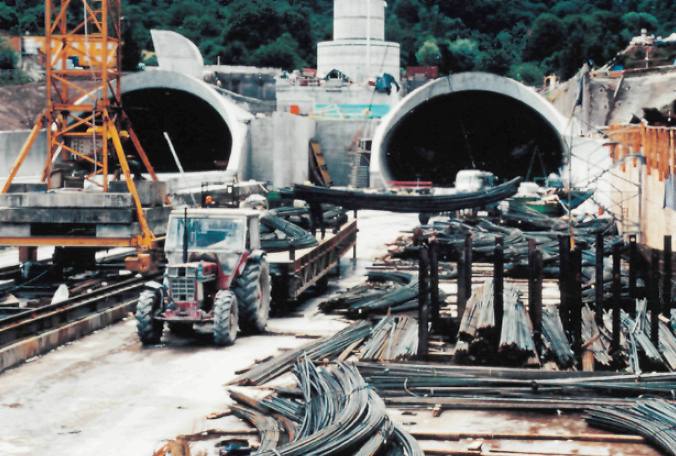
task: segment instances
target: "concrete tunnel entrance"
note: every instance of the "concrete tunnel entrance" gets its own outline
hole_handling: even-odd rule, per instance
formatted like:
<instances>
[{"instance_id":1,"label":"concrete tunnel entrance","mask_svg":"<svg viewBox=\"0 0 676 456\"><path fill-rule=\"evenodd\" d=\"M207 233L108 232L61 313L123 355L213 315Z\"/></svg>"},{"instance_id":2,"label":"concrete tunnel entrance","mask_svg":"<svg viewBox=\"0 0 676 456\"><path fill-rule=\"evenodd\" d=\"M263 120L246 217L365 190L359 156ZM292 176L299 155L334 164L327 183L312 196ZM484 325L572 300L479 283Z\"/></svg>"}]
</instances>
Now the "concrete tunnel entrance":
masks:
<instances>
[{"instance_id":1,"label":"concrete tunnel entrance","mask_svg":"<svg viewBox=\"0 0 676 456\"><path fill-rule=\"evenodd\" d=\"M232 135L227 124L221 115L204 99L183 90L159 88L148 88L123 93L123 105L144 148L157 172L164 173L176 173L178 169L163 133L168 133L185 172L211 171L224 168L231 156L223 152L232 150Z\"/></svg>"},{"instance_id":2,"label":"concrete tunnel entrance","mask_svg":"<svg viewBox=\"0 0 676 456\"><path fill-rule=\"evenodd\" d=\"M436 186L453 186L457 172L463 169L479 169L489 171L504 179L527 175L532 162L531 179L561 170L567 145L562 137L566 122L550 103L532 90L511 79L485 73L460 73L431 83L409 94L383 121L375 135L373 151L372 182L389 186L394 181L430 181Z\"/></svg>"}]
</instances>

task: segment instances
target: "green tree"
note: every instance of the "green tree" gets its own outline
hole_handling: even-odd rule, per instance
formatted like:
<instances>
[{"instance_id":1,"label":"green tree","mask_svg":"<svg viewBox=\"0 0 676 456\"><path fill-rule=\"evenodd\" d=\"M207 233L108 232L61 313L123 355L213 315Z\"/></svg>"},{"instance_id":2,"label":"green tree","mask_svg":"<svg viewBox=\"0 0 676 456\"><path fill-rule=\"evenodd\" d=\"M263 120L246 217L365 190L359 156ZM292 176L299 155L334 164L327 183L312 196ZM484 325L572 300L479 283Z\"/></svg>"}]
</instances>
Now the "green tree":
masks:
<instances>
[{"instance_id":1,"label":"green tree","mask_svg":"<svg viewBox=\"0 0 676 456\"><path fill-rule=\"evenodd\" d=\"M456 39L448 43L446 47L447 55L445 56L446 68L452 72L458 72L469 71L479 69L480 64L484 56L480 50L476 41L469 39Z\"/></svg>"},{"instance_id":2,"label":"green tree","mask_svg":"<svg viewBox=\"0 0 676 456\"><path fill-rule=\"evenodd\" d=\"M540 87L543 83L545 74L537 64L532 62L527 62L518 64L512 66L509 73L509 76L529 86Z\"/></svg>"},{"instance_id":3,"label":"green tree","mask_svg":"<svg viewBox=\"0 0 676 456\"><path fill-rule=\"evenodd\" d=\"M641 28L646 28L650 32L655 32L658 28L658 19L651 14L644 12L637 12L633 11L627 13L622 16L622 24L634 35L639 35Z\"/></svg>"},{"instance_id":4,"label":"green tree","mask_svg":"<svg viewBox=\"0 0 676 456\"><path fill-rule=\"evenodd\" d=\"M560 50L565 45L565 26L562 20L550 13L545 13L538 16L533 25L526 42L523 54L524 60L541 60Z\"/></svg>"},{"instance_id":5,"label":"green tree","mask_svg":"<svg viewBox=\"0 0 676 456\"><path fill-rule=\"evenodd\" d=\"M285 33L273 42L262 46L254 52L249 63L253 65L269 67L276 67L288 70L292 70L305 64L298 56L298 44L290 33Z\"/></svg>"},{"instance_id":6,"label":"green tree","mask_svg":"<svg viewBox=\"0 0 676 456\"><path fill-rule=\"evenodd\" d=\"M439 65L441 58L441 51L435 39L427 39L423 44L418 50L415 55L418 63L420 65L428 66Z\"/></svg>"}]
</instances>

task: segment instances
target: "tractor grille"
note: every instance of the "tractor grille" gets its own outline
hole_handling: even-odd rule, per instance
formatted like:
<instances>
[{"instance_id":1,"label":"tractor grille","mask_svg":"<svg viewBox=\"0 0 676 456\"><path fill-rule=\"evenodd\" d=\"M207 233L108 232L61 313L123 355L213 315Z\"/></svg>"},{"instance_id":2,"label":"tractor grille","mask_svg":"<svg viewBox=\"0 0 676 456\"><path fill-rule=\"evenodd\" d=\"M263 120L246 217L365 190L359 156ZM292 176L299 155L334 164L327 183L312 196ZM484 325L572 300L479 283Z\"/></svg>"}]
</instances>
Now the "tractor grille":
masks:
<instances>
[{"instance_id":1,"label":"tractor grille","mask_svg":"<svg viewBox=\"0 0 676 456\"><path fill-rule=\"evenodd\" d=\"M170 281L170 287L173 300L179 302L190 302L195 300L195 278L187 277L173 277L169 279Z\"/></svg>"}]
</instances>

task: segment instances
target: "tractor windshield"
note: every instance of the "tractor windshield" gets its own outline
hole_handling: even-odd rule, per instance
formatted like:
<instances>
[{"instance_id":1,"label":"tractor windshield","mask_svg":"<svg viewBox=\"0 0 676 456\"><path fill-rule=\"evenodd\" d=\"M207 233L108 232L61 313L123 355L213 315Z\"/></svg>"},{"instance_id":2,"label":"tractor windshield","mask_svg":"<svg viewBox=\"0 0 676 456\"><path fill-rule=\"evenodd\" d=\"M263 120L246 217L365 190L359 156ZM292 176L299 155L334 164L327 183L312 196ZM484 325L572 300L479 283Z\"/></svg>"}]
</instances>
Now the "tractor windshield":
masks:
<instances>
[{"instance_id":1,"label":"tractor windshield","mask_svg":"<svg viewBox=\"0 0 676 456\"><path fill-rule=\"evenodd\" d=\"M184 238L187 242L189 251L207 251L215 253L221 251L242 251L245 247L246 228L244 219L192 218L172 217L167 235L166 246L166 251L179 251L183 249ZM186 221L188 229L187 238L185 238L185 229Z\"/></svg>"}]
</instances>

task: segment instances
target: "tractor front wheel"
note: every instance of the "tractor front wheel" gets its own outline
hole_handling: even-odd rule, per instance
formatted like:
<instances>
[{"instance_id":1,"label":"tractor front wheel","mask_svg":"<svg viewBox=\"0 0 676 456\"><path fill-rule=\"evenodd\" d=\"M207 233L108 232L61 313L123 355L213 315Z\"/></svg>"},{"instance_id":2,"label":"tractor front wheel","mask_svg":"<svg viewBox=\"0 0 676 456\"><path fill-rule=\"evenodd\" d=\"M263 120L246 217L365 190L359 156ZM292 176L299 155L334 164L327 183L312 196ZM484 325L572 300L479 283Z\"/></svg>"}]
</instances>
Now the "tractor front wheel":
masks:
<instances>
[{"instance_id":1,"label":"tractor front wheel","mask_svg":"<svg viewBox=\"0 0 676 456\"><path fill-rule=\"evenodd\" d=\"M231 291L225 290L217 291L213 304L214 324L213 337L214 343L219 346L223 346L232 345L236 340L238 329L238 308L236 296Z\"/></svg>"},{"instance_id":2,"label":"tractor front wheel","mask_svg":"<svg viewBox=\"0 0 676 456\"><path fill-rule=\"evenodd\" d=\"M144 346L159 343L161 339L164 327L164 322L156 319L160 311L159 295L154 291L150 290L146 290L141 293L138 301L136 310L137 330L140 339Z\"/></svg>"},{"instance_id":3,"label":"tractor front wheel","mask_svg":"<svg viewBox=\"0 0 676 456\"><path fill-rule=\"evenodd\" d=\"M241 318L241 325L243 330L250 333L259 333L265 331L269 317L271 296L271 279L269 270L269 266L264 256L259 259L253 260L249 260L243 272L235 281L233 290L238 299Z\"/></svg>"}]
</instances>

